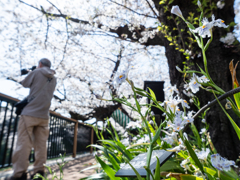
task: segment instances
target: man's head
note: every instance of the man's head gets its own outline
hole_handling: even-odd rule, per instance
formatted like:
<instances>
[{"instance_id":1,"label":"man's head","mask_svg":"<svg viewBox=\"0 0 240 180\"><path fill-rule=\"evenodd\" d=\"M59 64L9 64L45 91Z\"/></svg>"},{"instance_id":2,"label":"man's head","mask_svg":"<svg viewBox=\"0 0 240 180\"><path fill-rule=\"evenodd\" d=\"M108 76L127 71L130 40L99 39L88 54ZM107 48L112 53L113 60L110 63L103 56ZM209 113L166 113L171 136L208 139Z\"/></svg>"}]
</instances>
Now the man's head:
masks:
<instances>
[{"instance_id":1,"label":"man's head","mask_svg":"<svg viewBox=\"0 0 240 180\"><path fill-rule=\"evenodd\" d=\"M49 67L50 69L51 65L50 59L49 61L47 58L43 58L39 60L38 68L45 67Z\"/></svg>"}]
</instances>

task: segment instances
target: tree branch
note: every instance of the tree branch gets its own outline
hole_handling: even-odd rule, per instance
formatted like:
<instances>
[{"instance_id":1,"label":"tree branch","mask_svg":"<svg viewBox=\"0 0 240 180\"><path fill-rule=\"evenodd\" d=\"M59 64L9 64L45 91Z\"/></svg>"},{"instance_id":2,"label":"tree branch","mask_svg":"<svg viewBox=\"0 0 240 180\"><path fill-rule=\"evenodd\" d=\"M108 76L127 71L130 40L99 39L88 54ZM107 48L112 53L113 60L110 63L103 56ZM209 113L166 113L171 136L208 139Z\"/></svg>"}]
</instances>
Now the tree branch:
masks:
<instances>
[{"instance_id":1,"label":"tree branch","mask_svg":"<svg viewBox=\"0 0 240 180\"><path fill-rule=\"evenodd\" d=\"M146 30L153 30L157 28L145 28L145 26L141 25L140 24L140 29L135 29L134 31L130 31L127 25L123 26L121 26L116 28L116 29L109 28L109 32L116 34L121 38L121 39L126 40L122 38L122 34L127 34L129 39L134 42L138 42L138 40L142 37L140 33ZM54 14L46 12L43 8L41 9L40 9L29 4L21 0L18 1L41 12L46 15L54 17L64 18L66 20L77 23L92 25L90 22L71 17L67 15L63 14ZM160 33L159 35L156 35L153 39L149 38L148 38L147 42L143 43L138 43L147 46L154 45L158 45L163 46L164 44L163 37ZM102 31L103 24L98 24L97 28L101 29ZM132 37L134 32L137 33L137 39L135 39Z\"/></svg>"},{"instance_id":2,"label":"tree branch","mask_svg":"<svg viewBox=\"0 0 240 180\"><path fill-rule=\"evenodd\" d=\"M156 19L156 17L147 15L146 14L142 14L135 11L130 8L123 5L112 0L109 0L112 2L127 9L134 13L137 13L135 14L143 16ZM156 14L155 13L155 15L156 15Z\"/></svg>"}]
</instances>

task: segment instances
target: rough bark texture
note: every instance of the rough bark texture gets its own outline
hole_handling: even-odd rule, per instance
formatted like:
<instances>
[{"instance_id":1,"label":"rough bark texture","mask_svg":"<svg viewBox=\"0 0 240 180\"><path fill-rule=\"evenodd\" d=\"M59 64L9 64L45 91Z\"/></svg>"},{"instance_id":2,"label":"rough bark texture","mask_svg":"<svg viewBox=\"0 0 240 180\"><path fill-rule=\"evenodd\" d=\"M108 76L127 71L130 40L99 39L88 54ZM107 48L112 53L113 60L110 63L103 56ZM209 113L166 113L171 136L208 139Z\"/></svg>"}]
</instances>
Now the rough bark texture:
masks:
<instances>
[{"instance_id":1,"label":"rough bark texture","mask_svg":"<svg viewBox=\"0 0 240 180\"><path fill-rule=\"evenodd\" d=\"M226 29L215 27L213 33L214 38L206 54L208 61L208 67L209 73L215 83L225 91L228 91L232 89L232 82L230 72L228 67L231 60L234 59L236 63L239 58L239 52L236 52L234 47L227 47L218 40L227 33ZM230 122L224 113L221 109L219 105L214 105L208 112L206 118L207 122L210 126L209 130L212 141L219 154L230 159L235 159L238 157L240 150L240 145L239 140ZM175 67L177 65L181 68L183 68L182 62L185 60L183 56L180 52L176 51L174 46L169 46L169 42L166 38L164 41L164 45L166 49L166 54L168 61L170 77L172 85L176 84L181 91L183 88L183 79L182 74L177 71ZM224 20L227 25L234 20L233 0L228 0L230 1L225 1L226 5L222 10L217 10L213 11L216 17ZM172 5L179 5L184 17L187 17L189 12L193 12L199 14L196 10L197 6L193 4L191 0L179 1L181 0L175 0ZM161 22L171 27L169 28L171 29L176 26L174 22L167 19L167 16L171 16L169 12L164 13L163 6L159 6L157 1L155 1L155 5L159 11ZM205 90L200 90L197 94L202 106L213 100L214 96L209 92L203 91ZM195 63L192 68L198 70L197 64L203 68L202 56L199 58L195 58L190 60ZM229 114L230 113L238 125L240 120L238 117L236 117L230 110ZM187 27L186 27L184 22L182 21L179 26L187 31ZM184 31L182 34L184 41L186 41L188 36ZM180 39L178 43L181 43ZM238 67L238 72L240 71ZM200 121L200 119L195 121ZM197 44L194 45L197 47ZM214 1L215 3L218 1Z\"/></svg>"}]
</instances>

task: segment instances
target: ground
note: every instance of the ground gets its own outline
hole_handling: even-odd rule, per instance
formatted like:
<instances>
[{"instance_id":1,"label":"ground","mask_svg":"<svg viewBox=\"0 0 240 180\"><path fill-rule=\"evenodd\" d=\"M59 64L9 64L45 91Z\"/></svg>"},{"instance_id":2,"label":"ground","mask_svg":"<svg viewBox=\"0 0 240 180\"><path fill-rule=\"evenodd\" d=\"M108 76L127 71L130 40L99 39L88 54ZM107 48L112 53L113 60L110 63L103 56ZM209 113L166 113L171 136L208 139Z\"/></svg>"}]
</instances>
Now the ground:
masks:
<instances>
[{"instance_id":1,"label":"ground","mask_svg":"<svg viewBox=\"0 0 240 180\"><path fill-rule=\"evenodd\" d=\"M94 169L87 170L83 172L80 173L80 171L95 164L96 164L96 162L94 156L90 155L86 155L88 156L83 156L75 158L65 158L66 162L67 160L68 162L63 168L63 180L78 180L85 177L89 176L96 173L96 170ZM5 169L0 171L0 180L8 180L12 174L12 168L7 168ZM60 176L60 172L57 163L56 165L56 160L49 160L51 161L47 161L47 165L51 167L51 169L55 172L58 177ZM30 174L34 174L33 173L31 165L28 170L28 180L30 180ZM49 179L53 178L51 177L53 176L48 173L47 178ZM58 159L59 161L57 162L60 162L60 159ZM48 172L47 170L45 171Z\"/></svg>"}]
</instances>

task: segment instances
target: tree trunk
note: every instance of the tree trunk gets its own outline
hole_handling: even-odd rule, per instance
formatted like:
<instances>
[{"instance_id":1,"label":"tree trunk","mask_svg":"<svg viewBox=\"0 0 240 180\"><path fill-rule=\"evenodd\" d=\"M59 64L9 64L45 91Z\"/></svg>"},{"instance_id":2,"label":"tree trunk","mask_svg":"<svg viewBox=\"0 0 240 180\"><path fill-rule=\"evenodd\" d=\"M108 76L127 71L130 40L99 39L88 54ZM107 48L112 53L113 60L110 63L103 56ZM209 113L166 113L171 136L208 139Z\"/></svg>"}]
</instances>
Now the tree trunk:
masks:
<instances>
[{"instance_id":1,"label":"tree trunk","mask_svg":"<svg viewBox=\"0 0 240 180\"><path fill-rule=\"evenodd\" d=\"M214 27L213 32L213 40L206 53L209 73L215 83L225 91L228 91L232 89L232 84L231 75L228 67L231 60L235 58L235 64L239 58L239 54L234 46L226 47L219 39L227 34L227 29ZM207 112L206 119L210 126L209 130L212 141L215 147L220 155L229 159L237 159L240 151L240 145L239 140L229 120L221 109L219 105L215 105ZM183 54L175 49L175 46L169 46L170 42L165 38L164 43L166 50L166 56L168 60L170 78L172 86L176 84L179 90L183 90L183 75L175 69L177 65L182 69L183 65L182 63L186 60ZM234 21L234 17L233 0L225 1L226 5L223 9L215 9L211 11L217 19L219 18L224 20L227 25ZM189 11L195 13L195 18L200 13L196 11L198 7L189 0L179 1L181 0L175 0L170 6L178 4L185 18L189 15ZM171 31L176 25L173 20L168 20L168 16L171 16L170 11L164 12L164 5L158 5L159 1L154 1L156 6L159 11L159 15L162 23L168 26ZM191 69L199 70L197 64L204 69L202 57L197 57L198 52L202 52L195 42L193 52L197 54L194 58L187 61ZM199 99L202 107L210 101L214 100L213 94L204 90L200 90L196 95ZM178 27L185 30L182 33L183 41L187 43L189 35L187 32L188 28L182 20ZM240 120L235 115L234 119L239 126ZM200 124L201 119L197 119L194 123ZM178 31L174 31L173 36L179 35ZM181 44L182 42L179 37L178 43ZM229 112L232 116L235 113ZM217 1L215 0L211 2L217 3ZM232 32L233 28L228 29ZM240 72L239 67L237 72ZM185 50L188 49L187 45Z\"/></svg>"}]
</instances>

